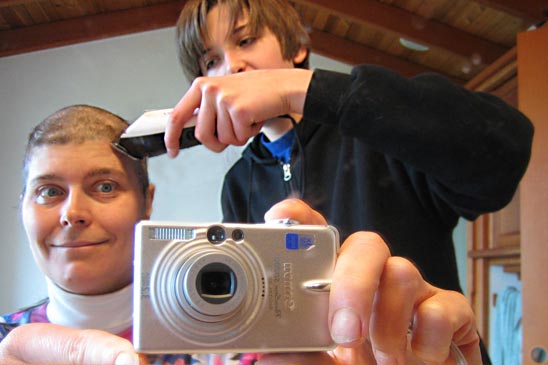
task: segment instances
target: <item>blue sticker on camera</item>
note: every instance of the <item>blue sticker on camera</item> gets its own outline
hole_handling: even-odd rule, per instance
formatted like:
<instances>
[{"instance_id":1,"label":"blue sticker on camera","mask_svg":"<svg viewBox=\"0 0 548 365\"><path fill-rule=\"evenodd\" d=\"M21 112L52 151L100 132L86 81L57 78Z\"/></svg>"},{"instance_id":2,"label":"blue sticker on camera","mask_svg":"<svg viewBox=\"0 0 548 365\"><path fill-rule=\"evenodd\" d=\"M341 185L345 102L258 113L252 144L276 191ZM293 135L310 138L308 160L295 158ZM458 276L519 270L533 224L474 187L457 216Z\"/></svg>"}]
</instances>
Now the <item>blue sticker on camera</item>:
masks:
<instances>
[{"instance_id":1,"label":"blue sticker on camera","mask_svg":"<svg viewBox=\"0 0 548 365\"><path fill-rule=\"evenodd\" d=\"M286 249L291 250L295 250L302 249L306 250L313 246L313 241L312 237L300 235L296 233L287 233L286 236Z\"/></svg>"}]
</instances>

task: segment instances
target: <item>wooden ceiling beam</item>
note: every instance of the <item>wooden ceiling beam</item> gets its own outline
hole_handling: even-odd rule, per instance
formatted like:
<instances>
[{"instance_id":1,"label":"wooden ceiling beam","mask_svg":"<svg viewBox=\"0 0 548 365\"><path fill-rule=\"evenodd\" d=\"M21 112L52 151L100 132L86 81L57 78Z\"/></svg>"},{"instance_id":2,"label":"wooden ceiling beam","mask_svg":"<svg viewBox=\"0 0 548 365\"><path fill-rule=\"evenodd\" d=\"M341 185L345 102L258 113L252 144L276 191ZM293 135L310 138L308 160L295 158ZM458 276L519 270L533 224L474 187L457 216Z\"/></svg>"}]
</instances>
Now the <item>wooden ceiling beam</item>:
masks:
<instances>
[{"instance_id":1,"label":"wooden ceiling beam","mask_svg":"<svg viewBox=\"0 0 548 365\"><path fill-rule=\"evenodd\" d=\"M315 53L346 63L351 65L366 64L373 64L389 68L407 77L411 77L421 73L430 72L437 72L436 70L426 67L380 51L325 32L317 31L312 31L310 35L312 50ZM463 84L463 80L452 77L451 80L456 83Z\"/></svg>"},{"instance_id":2,"label":"wooden ceiling beam","mask_svg":"<svg viewBox=\"0 0 548 365\"><path fill-rule=\"evenodd\" d=\"M495 8L521 18L525 19L532 24L535 24L546 19L548 16L548 0L476 0L477 2L489 7Z\"/></svg>"},{"instance_id":3,"label":"wooden ceiling beam","mask_svg":"<svg viewBox=\"0 0 548 365\"><path fill-rule=\"evenodd\" d=\"M469 59L479 60L485 64L490 64L507 51L505 47L483 39L479 37L432 20L420 17L405 10L392 6L386 5L376 0L350 0L344 1L322 0L294 0L295 2L322 8L327 11L362 24L368 24L386 31L394 33L401 37L433 47L441 48Z\"/></svg>"},{"instance_id":4,"label":"wooden ceiling beam","mask_svg":"<svg viewBox=\"0 0 548 365\"><path fill-rule=\"evenodd\" d=\"M177 1L127 10L123 10L102 14L64 20L46 24L42 24L8 30L0 31L0 57L23 53L95 40L163 28L173 26L176 22L178 15L186 0Z\"/></svg>"},{"instance_id":5,"label":"wooden ceiling beam","mask_svg":"<svg viewBox=\"0 0 548 365\"><path fill-rule=\"evenodd\" d=\"M0 2L0 8L4 8L19 5L24 5L28 3L35 2L32 0L3 0L1 1Z\"/></svg>"}]
</instances>

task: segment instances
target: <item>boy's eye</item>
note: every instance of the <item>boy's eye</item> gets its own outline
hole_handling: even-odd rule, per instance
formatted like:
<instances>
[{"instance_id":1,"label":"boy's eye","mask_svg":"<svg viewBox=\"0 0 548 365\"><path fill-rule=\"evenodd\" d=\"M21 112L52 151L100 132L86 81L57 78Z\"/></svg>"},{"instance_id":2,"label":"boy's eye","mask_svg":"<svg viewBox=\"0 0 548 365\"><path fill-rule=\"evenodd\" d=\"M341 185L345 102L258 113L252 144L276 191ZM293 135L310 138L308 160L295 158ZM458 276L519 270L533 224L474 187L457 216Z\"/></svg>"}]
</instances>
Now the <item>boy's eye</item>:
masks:
<instances>
[{"instance_id":1,"label":"boy's eye","mask_svg":"<svg viewBox=\"0 0 548 365\"><path fill-rule=\"evenodd\" d=\"M218 65L219 59L219 57L212 55L204 55L200 60L200 66L203 72L214 68Z\"/></svg>"},{"instance_id":2,"label":"boy's eye","mask_svg":"<svg viewBox=\"0 0 548 365\"><path fill-rule=\"evenodd\" d=\"M257 37L247 37L240 40L239 45L240 47L244 47L245 46L250 45L255 42L256 38Z\"/></svg>"},{"instance_id":3,"label":"boy's eye","mask_svg":"<svg viewBox=\"0 0 548 365\"><path fill-rule=\"evenodd\" d=\"M217 59L209 59L204 61L204 66L206 70L208 70L214 68L217 63Z\"/></svg>"}]
</instances>

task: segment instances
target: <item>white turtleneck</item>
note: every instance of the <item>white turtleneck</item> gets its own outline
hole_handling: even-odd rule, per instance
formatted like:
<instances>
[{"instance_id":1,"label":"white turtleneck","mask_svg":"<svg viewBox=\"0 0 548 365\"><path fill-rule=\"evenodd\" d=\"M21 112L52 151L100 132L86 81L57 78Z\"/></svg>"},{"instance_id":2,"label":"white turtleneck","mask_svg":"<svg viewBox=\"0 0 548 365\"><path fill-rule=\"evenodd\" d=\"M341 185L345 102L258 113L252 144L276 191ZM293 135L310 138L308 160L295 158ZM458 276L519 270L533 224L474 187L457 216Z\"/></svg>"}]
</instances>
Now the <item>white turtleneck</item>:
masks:
<instances>
[{"instance_id":1,"label":"white turtleneck","mask_svg":"<svg viewBox=\"0 0 548 365\"><path fill-rule=\"evenodd\" d=\"M102 295L81 295L68 292L56 285L48 279L46 279L49 298L49 303L46 310L48 319L52 323L74 328L87 329L98 329L117 334L129 328L132 324L132 320L133 304L132 300L133 294L133 285L131 284L115 292Z\"/></svg>"}]
</instances>

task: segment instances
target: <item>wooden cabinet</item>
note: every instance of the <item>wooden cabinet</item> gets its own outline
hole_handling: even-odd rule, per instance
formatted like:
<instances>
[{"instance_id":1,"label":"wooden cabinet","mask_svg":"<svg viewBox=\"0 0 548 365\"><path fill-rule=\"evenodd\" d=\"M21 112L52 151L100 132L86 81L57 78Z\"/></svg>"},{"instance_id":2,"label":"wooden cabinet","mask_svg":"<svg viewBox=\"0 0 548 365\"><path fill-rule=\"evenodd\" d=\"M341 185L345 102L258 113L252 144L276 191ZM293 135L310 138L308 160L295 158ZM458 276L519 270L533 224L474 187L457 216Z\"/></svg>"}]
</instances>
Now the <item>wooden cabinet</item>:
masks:
<instances>
[{"instance_id":1,"label":"wooden cabinet","mask_svg":"<svg viewBox=\"0 0 548 365\"><path fill-rule=\"evenodd\" d=\"M489 339L489 303L497 299L490 297L489 278L490 266L495 265L502 266L505 272L509 272L520 276L521 268L520 231L520 196L518 191L510 204L500 211L481 216L473 222L468 224L467 230L468 242L468 266L467 280L468 295L476 315L478 328L483 339L488 345Z\"/></svg>"}]
</instances>

